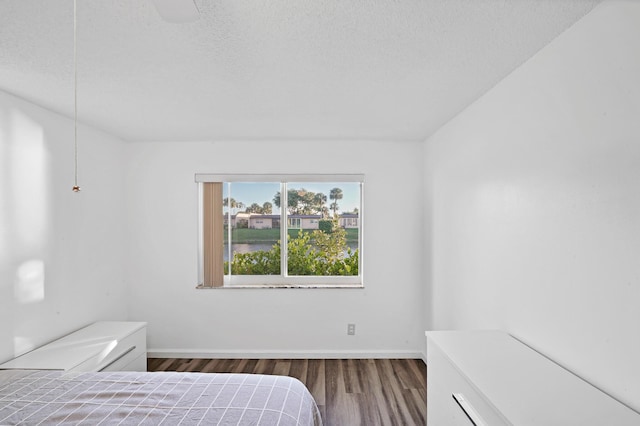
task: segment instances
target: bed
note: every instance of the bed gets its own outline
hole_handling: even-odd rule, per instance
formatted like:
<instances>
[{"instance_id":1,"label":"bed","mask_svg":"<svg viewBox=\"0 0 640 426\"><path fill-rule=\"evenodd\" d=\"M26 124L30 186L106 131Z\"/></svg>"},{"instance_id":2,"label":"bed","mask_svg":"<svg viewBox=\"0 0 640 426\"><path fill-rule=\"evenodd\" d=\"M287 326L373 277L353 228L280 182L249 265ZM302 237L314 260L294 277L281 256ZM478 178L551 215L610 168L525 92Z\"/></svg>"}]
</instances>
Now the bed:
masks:
<instances>
[{"instance_id":1,"label":"bed","mask_svg":"<svg viewBox=\"0 0 640 426\"><path fill-rule=\"evenodd\" d=\"M70 424L87 425L264 425L321 426L322 422L317 405L308 390L299 380L290 377L252 374L185 373L167 372L105 372L75 373L41 370L0 370L0 425Z\"/></svg>"}]
</instances>

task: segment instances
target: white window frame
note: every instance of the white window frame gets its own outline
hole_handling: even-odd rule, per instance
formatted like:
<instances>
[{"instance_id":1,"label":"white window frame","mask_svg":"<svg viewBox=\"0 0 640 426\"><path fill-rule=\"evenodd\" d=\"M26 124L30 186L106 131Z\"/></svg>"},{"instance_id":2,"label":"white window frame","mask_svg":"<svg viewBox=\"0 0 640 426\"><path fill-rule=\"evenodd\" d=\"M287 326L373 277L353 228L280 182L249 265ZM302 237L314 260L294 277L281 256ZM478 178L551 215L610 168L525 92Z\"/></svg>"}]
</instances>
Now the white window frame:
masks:
<instances>
[{"instance_id":1,"label":"white window frame","mask_svg":"<svg viewBox=\"0 0 640 426\"><path fill-rule=\"evenodd\" d=\"M364 196L364 174L220 174L198 173L194 176L198 187L198 288L215 288L219 289L240 288L364 288L363 272ZM208 182L238 183L265 182L280 183L281 205L280 229L281 249L281 275L224 275L224 285L220 287L203 287L204 277L204 270L203 211L203 184ZM357 276L300 276L288 274L287 253L288 217L287 204L288 191L284 189L287 183L305 183L360 183L359 229L358 236L359 263Z\"/></svg>"}]
</instances>

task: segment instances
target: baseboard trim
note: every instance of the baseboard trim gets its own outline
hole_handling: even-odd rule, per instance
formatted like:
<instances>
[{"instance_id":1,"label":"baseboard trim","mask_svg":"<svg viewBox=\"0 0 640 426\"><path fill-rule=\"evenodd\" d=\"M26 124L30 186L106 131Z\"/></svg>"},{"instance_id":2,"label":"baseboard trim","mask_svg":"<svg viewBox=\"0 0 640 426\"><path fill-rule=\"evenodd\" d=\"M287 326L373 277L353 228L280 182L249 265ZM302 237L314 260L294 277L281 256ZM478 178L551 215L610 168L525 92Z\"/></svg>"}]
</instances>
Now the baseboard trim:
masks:
<instances>
[{"instance_id":1,"label":"baseboard trim","mask_svg":"<svg viewBox=\"0 0 640 426\"><path fill-rule=\"evenodd\" d=\"M313 350L305 351L279 351L257 350L230 350L178 349L148 348L147 353L148 358L184 358L188 359L195 358L229 359L372 359L424 359L424 354L420 352L408 351L369 351L365 350L361 351L317 351Z\"/></svg>"}]
</instances>

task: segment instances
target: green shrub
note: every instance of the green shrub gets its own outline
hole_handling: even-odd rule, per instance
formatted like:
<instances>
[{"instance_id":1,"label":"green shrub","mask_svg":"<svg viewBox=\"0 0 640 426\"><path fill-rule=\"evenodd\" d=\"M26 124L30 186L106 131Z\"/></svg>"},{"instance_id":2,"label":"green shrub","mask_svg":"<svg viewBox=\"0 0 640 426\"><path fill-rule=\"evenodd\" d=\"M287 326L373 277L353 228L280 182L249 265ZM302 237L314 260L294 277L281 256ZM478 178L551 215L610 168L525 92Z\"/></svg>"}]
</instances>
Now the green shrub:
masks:
<instances>
[{"instance_id":1,"label":"green shrub","mask_svg":"<svg viewBox=\"0 0 640 426\"><path fill-rule=\"evenodd\" d=\"M318 225L319 230L326 233L330 233L332 232L334 228L333 223L334 225L334 221L330 220L322 219L324 220L319 220Z\"/></svg>"},{"instance_id":2,"label":"green shrub","mask_svg":"<svg viewBox=\"0 0 640 426\"><path fill-rule=\"evenodd\" d=\"M299 231L297 237L288 236L288 273L292 275L315 276L358 276L358 270L359 250L354 251L346 246L346 231L337 225L337 218L330 222L334 231L329 233L317 229L311 233ZM277 275L281 273L280 263L281 245L279 240L269 251L262 250L248 253L240 253L234 252L231 267L234 275ZM228 274L229 262L224 263L225 274Z\"/></svg>"}]
</instances>

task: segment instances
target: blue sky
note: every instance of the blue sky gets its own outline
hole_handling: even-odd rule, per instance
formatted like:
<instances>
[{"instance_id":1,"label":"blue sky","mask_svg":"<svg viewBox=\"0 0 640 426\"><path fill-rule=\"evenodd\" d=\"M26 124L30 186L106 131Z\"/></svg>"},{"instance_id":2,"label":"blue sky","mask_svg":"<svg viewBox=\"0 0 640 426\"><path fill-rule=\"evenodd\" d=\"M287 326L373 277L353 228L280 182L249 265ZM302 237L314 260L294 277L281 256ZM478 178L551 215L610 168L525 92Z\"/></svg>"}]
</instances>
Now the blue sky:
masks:
<instances>
[{"instance_id":1,"label":"blue sky","mask_svg":"<svg viewBox=\"0 0 640 426\"><path fill-rule=\"evenodd\" d=\"M337 187L343 190L343 199L338 201L339 208L337 212L349 212L356 208L360 209L360 184L356 182L352 182L308 183L310 182L298 183L293 182L288 184L289 189L293 188L298 189L303 188L308 191L316 193L321 192L327 196L327 208L332 201L329 199L330 189ZM273 203L274 196L280 189L280 183L231 183L231 197L247 206L255 202L260 205L267 201ZM223 186L223 197L228 197L228 188L226 182ZM273 214L280 214L279 209L273 204Z\"/></svg>"}]
</instances>

